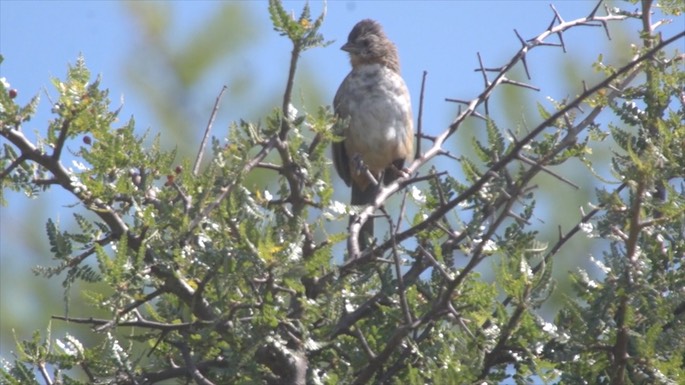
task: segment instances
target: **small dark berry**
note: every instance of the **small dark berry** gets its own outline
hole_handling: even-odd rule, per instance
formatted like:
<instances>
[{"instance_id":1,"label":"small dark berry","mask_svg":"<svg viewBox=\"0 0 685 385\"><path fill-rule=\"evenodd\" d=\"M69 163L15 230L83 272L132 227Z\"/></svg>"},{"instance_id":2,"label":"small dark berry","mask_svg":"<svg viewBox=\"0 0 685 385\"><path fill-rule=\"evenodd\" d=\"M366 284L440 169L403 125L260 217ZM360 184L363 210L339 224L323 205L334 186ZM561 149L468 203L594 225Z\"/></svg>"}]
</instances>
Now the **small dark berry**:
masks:
<instances>
[{"instance_id":1,"label":"small dark berry","mask_svg":"<svg viewBox=\"0 0 685 385\"><path fill-rule=\"evenodd\" d=\"M182 166L178 165L180 166L176 166L175 171L175 172L177 175L181 173L183 170Z\"/></svg>"},{"instance_id":2,"label":"small dark berry","mask_svg":"<svg viewBox=\"0 0 685 385\"><path fill-rule=\"evenodd\" d=\"M83 141L86 145L90 145L92 142L91 137L89 136L85 136L83 137Z\"/></svg>"},{"instance_id":3,"label":"small dark berry","mask_svg":"<svg viewBox=\"0 0 685 385\"><path fill-rule=\"evenodd\" d=\"M16 98L18 94L18 93L17 89L10 89L9 92L9 97L12 99Z\"/></svg>"}]
</instances>

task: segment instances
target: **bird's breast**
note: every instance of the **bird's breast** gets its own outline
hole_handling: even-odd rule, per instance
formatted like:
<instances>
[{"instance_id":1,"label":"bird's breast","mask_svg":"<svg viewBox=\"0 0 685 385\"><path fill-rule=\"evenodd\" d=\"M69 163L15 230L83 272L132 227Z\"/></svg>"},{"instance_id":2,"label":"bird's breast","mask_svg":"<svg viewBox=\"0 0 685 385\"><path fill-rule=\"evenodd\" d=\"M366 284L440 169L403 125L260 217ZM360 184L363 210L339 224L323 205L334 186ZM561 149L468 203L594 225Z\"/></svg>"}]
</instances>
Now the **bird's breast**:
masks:
<instances>
[{"instance_id":1,"label":"bird's breast","mask_svg":"<svg viewBox=\"0 0 685 385\"><path fill-rule=\"evenodd\" d=\"M350 120L345 135L345 146L349 156L360 156L372 172L376 173L388 168L393 161L410 157L413 146L413 128L410 95L404 82L399 74L380 65L365 65L356 67L345 79L336 97L338 114Z\"/></svg>"}]
</instances>

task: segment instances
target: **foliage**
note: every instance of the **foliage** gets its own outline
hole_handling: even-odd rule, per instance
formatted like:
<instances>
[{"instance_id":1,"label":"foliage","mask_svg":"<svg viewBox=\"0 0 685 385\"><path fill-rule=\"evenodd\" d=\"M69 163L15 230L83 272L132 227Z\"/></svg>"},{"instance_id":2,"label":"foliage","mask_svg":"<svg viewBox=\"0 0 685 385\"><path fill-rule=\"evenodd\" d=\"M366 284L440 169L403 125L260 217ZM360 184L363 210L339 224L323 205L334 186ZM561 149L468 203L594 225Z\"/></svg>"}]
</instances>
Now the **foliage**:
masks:
<instances>
[{"instance_id":1,"label":"foliage","mask_svg":"<svg viewBox=\"0 0 685 385\"><path fill-rule=\"evenodd\" d=\"M2 188L34 196L55 187L72 194L80 203L74 214L79 230L64 230L52 219L45 226L54 264L35 269L46 278L64 274L65 301L76 281L97 282L108 290L89 293L93 310L108 317L53 316L53 321L88 325L102 336L100 345L84 346L76 337L53 338L50 330L17 342L17 355L0 370L2 384L160 383L172 379L203 384L312 384L365 383L398 384L532 383L673 384L685 379L685 269L685 196L684 192L685 144L682 56L667 50L681 35L662 39L651 27L649 1L641 13L617 12L564 22L558 13L546 32L528 41L440 136L422 140L431 146L408 167L408 176L380 189L377 201L384 202L392 195L402 195L402 215L382 210L392 229L363 253L350 247L338 265L333 247L358 232L324 234L326 221L345 221L350 212L362 222L379 207L354 208L333 201L326 147L337 138L332 129L336 121L329 108L300 112L291 107L291 96L297 61L308 50L327 45L319 31L325 15L312 19L308 5L296 19L275 0L269 2L269 12L275 30L293 43L284 102L260 122L235 121L226 138L212 138L210 158L201 171L145 135L138 135L133 119L123 123L80 56L63 80L52 79L58 98L44 136L31 143L20 130L36 111L37 97L24 106L16 105L8 83L0 83L0 133L5 140L0 157ZM524 134L507 130L490 116L484 116L485 137L473 138L474 159L454 158L441 147L466 119L476 116L495 88L512 83L505 75L531 50L575 27L619 22L631 18L644 18L643 46L635 48L635 58L623 66L595 63L604 78L571 100L556 102L551 112L538 103L539 124ZM578 159L593 173L592 146L610 146L610 137L615 145L611 162L614 183L600 178L592 208L554 244L543 243L532 223L544 192L535 188L534 178L543 172L572 185L552 167ZM571 238L584 234L598 241L603 256L593 258L601 275L579 269L572 274L576 296L568 296L553 322L544 321L538 311L556 288L551 274L555 258ZM263 171L274 172L275 190L255 190L247 178ZM424 164L441 156L463 169L463 179ZM475 269L487 260L493 268L495 281L487 281ZM78 169L65 168L65 147ZM674 14L682 12L682 3L672 2L667 9Z\"/></svg>"}]
</instances>

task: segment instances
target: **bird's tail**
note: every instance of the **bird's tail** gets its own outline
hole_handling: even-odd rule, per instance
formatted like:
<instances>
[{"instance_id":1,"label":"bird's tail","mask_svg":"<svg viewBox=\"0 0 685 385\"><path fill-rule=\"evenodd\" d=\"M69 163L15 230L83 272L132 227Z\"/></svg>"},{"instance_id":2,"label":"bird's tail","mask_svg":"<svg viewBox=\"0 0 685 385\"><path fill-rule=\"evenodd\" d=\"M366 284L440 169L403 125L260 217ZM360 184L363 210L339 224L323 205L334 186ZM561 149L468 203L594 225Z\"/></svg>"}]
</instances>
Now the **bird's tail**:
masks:
<instances>
[{"instance_id":1,"label":"bird's tail","mask_svg":"<svg viewBox=\"0 0 685 385\"><path fill-rule=\"evenodd\" d=\"M356 206L364 206L373 203L377 190L377 188L373 185L368 185L364 191L354 183L352 183L352 192L351 205ZM368 247L373 239L374 235L374 230L373 217L369 217L362 227L359 234L359 250L362 251ZM353 217L350 217L350 225L353 221Z\"/></svg>"}]
</instances>

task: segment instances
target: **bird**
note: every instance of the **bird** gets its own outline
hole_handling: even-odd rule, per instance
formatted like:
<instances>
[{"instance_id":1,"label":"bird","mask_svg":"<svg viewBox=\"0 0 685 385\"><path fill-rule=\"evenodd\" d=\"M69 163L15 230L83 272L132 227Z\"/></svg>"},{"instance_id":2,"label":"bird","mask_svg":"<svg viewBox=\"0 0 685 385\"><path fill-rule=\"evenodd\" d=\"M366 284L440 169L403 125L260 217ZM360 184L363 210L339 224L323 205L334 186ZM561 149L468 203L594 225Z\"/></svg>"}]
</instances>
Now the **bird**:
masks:
<instances>
[{"instance_id":1,"label":"bird","mask_svg":"<svg viewBox=\"0 0 685 385\"><path fill-rule=\"evenodd\" d=\"M358 22L349 33L348 40L340 49L348 53L352 69L339 86L333 101L334 112L340 123L337 129L343 139L332 143L332 153L334 166L339 176L351 189L351 205L358 206L372 204L381 183L387 184L402 176L404 163L412 157L414 134L410 93L400 73L399 57L395 44L389 40L380 24L372 19L365 19ZM369 218L362 227L359 234L359 251L366 249L373 238L373 218ZM351 225L355 217L350 217Z\"/></svg>"}]
</instances>

